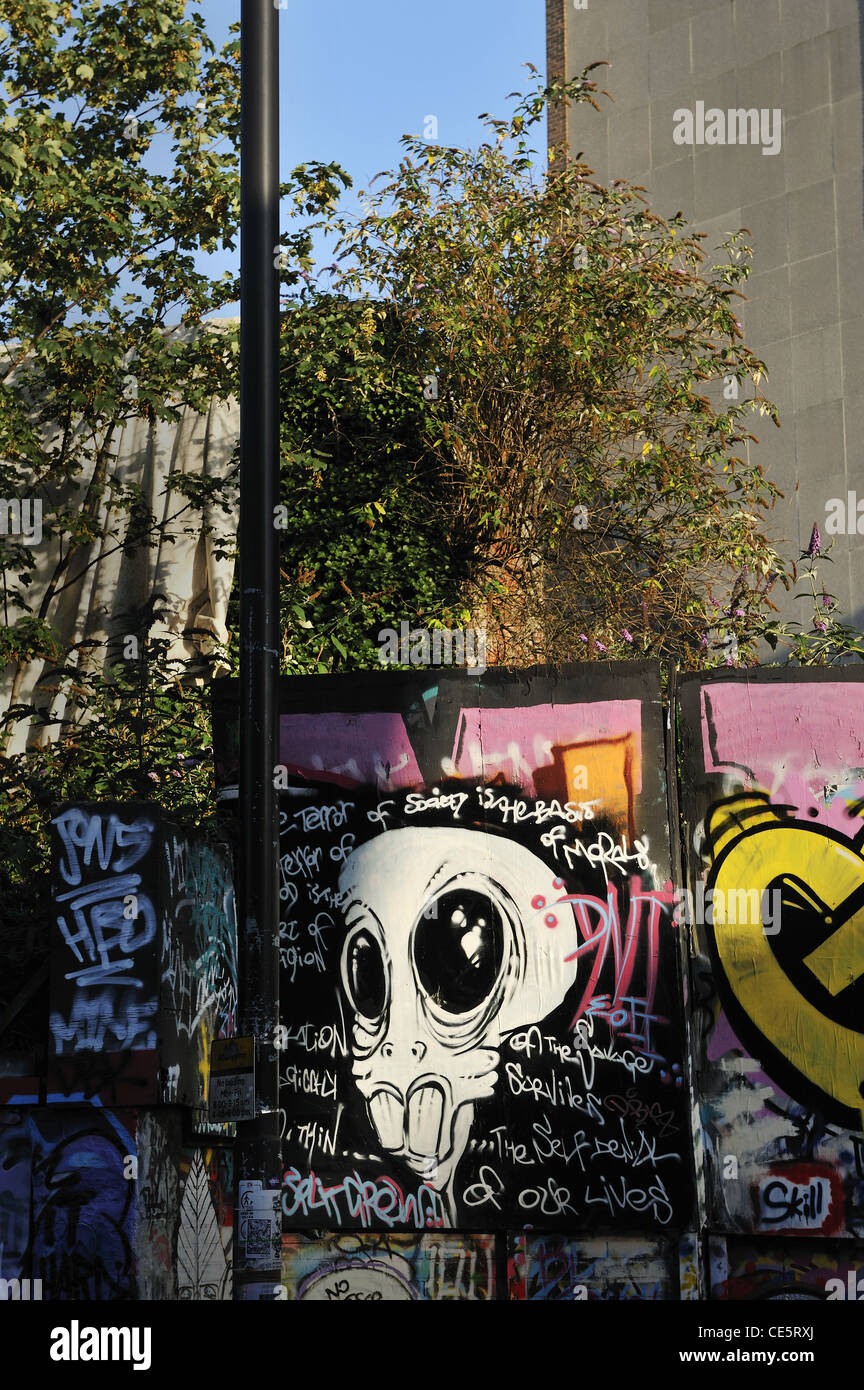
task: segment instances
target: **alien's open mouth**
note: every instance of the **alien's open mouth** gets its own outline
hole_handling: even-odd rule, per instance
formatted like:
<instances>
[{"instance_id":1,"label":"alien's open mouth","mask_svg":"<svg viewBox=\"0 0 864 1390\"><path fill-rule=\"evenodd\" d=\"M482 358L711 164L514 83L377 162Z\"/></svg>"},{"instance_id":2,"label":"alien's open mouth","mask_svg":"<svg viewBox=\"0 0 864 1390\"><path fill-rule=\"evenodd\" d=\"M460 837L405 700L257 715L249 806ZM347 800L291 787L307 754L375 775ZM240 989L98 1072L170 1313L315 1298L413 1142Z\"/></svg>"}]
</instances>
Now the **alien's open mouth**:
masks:
<instances>
[{"instance_id":1,"label":"alien's open mouth","mask_svg":"<svg viewBox=\"0 0 864 1390\"><path fill-rule=\"evenodd\" d=\"M369 1115L383 1148L406 1159L410 1163L411 1159L445 1159L452 1149L451 1135L443 1135L446 1098L444 1089L438 1081L422 1078L411 1084L406 1098L393 1086L385 1085L375 1091L368 1101Z\"/></svg>"}]
</instances>

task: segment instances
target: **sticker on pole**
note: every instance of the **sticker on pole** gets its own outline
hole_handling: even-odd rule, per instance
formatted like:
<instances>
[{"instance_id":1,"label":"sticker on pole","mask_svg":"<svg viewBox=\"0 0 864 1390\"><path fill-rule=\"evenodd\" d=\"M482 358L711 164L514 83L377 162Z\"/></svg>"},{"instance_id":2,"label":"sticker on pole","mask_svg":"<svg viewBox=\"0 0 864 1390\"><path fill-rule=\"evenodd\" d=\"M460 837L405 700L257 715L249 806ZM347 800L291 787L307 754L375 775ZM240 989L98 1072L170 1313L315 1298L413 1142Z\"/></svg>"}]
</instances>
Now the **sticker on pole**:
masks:
<instances>
[{"instance_id":1,"label":"sticker on pole","mask_svg":"<svg viewBox=\"0 0 864 1390\"><path fill-rule=\"evenodd\" d=\"M209 1120L214 1123L226 1123L255 1118L255 1078L254 1037L236 1037L214 1040L211 1047L211 1063L209 1093Z\"/></svg>"},{"instance_id":2,"label":"sticker on pole","mask_svg":"<svg viewBox=\"0 0 864 1390\"><path fill-rule=\"evenodd\" d=\"M265 1190L260 1180L241 1180L239 1184L239 1231L238 1268L247 1270L278 1269L281 1263L281 1192Z\"/></svg>"}]
</instances>

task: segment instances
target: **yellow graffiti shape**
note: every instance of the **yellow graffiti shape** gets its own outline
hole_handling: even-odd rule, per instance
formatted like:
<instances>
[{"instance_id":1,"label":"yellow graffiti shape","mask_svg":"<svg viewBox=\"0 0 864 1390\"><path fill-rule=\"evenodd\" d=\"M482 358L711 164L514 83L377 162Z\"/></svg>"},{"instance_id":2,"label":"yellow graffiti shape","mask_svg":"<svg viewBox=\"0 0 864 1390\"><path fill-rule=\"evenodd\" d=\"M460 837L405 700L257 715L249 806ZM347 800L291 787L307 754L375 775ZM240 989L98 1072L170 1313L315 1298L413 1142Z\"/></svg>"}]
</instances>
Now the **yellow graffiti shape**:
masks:
<instances>
[{"instance_id":1,"label":"yellow graffiti shape","mask_svg":"<svg viewBox=\"0 0 864 1390\"><path fill-rule=\"evenodd\" d=\"M791 876L806 883L829 913L822 918L826 924L837 923L837 929L815 949L803 956L803 964L833 997L864 975L864 909L850 912L845 905L864 888L864 861L856 848L837 834L777 820L744 832L725 844L708 880L717 894L756 890L760 910L743 922L716 923L713 933L717 954L736 1000L760 1033L801 1075L845 1107L864 1112L864 1034L827 1017L785 973L760 922L762 896L769 886ZM785 930L781 914L779 932Z\"/></svg>"}]
</instances>

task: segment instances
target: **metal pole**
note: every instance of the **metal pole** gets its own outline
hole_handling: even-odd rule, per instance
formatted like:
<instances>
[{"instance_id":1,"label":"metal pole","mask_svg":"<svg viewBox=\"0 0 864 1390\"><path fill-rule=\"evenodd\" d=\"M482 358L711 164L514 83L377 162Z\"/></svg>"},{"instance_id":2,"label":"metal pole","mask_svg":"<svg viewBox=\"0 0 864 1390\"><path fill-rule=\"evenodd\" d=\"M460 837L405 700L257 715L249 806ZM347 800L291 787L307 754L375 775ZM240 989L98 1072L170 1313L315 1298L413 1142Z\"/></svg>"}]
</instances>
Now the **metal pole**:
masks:
<instances>
[{"instance_id":1,"label":"metal pole","mask_svg":"<svg viewBox=\"0 0 864 1390\"><path fill-rule=\"evenodd\" d=\"M278 795L274 785L274 769L278 762L279 547L273 512L279 501L279 279L273 256L279 233L278 107L278 12L273 0L241 0L241 330L239 551L241 634L240 679L240 866L239 1033L256 1038L256 1118L238 1124L237 1166L238 1206L235 1227L235 1298L274 1298L280 1279L281 1154L276 1033L279 1017Z\"/></svg>"}]
</instances>

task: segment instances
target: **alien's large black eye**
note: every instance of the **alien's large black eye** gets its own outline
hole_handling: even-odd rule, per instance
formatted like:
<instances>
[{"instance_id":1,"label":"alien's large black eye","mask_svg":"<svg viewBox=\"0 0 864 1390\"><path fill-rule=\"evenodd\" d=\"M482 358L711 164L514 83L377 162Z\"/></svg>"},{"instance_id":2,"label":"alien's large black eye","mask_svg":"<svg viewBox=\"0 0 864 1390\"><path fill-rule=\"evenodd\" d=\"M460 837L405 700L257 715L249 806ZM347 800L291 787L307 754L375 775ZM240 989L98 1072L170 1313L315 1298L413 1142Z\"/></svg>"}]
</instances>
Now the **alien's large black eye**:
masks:
<instances>
[{"instance_id":1,"label":"alien's large black eye","mask_svg":"<svg viewBox=\"0 0 864 1390\"><path fill-rule=\"evenodd\" d=\"M478 1006L489 994L501 969L504 952L504 928L500 912L488 896L474 889L451 889L433 899L418 922L414 938L414 955L417 972L421 985L440 1007L450 1014L461 1014Z\"/></svg>"},{"instance_id":2,"label":"alien's large black eye","mask_svg":"<svg viewBox=\"0 0 864 1390\"><path fill-rule=\"evenodd\" d=\"M379 1018L383 1014L386 1001L386 973L380 945L373 934L362 928L347 942L344 975L346 987L352 1004L356 1011L364 1017L371 1019Z\"/></svg>"}]
</instances>

